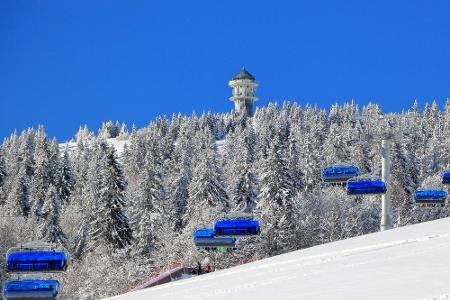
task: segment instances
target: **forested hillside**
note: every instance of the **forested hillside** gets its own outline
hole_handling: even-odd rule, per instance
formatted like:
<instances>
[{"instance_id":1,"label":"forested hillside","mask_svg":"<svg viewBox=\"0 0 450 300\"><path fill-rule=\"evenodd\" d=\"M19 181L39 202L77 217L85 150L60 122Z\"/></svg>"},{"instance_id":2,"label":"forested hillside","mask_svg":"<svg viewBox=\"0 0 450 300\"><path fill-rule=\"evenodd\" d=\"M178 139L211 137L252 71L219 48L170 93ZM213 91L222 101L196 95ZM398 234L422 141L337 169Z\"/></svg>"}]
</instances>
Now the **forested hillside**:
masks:
<instances>
[{"instance_id":1,"label":"forested hillside","mask_svg":"<svg viewBox=\"0 0 450 300\"><path fill-rule=\"evenodd\" d=\"M128 131L125 125L105 123L97 135L82 126L75 137L76 148L61 148L57 141L47 137L43 127L13 134L4 141L0 149L0 264L4 265L4 251L21 242L42 240L59 244L69 252L72 260L66 275L61 277L63 295L94 299L115 294L171 262L180 261L189 264L205 256L195 249L192 239L194 229L206 226L232 212L252 213L262 224L262 235L241 240L235 253L215 254L218 267L224 268L252 258L263 258L332 241L377 231L380 223L380 196L350 197L342 187L328 187L321 184L321 169L337 162L350 162L358 166L362 173L381 174L381 141L375 137L388 130L394 133L391 149L392 167L391 188L395 227L450 216L450 208L421 208L414 205L412 194L419 187L440 187L440 175L450 164L450 101L447 101L445 110L440 112L435 102L420 111L416 102L409 111L385 117L377 104L371 104L361 109L354 103L332 106L329 112L311 106L301 107L295 103L273 104L257 110L252 119L232 114L209 114L157 118L145 128ZM126 147L119 156L108 141L111 137L126 141Z\"/></svg>"}]
</instances>

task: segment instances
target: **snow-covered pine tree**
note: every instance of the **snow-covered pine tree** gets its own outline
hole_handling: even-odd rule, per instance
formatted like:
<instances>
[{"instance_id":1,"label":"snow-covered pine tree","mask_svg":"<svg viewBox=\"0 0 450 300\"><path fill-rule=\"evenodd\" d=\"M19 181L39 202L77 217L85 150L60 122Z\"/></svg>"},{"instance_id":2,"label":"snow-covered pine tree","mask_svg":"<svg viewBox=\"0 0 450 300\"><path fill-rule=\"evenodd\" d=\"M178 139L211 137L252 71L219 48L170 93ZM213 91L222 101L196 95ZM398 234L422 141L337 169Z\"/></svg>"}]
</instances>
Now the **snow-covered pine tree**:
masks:
<instances>
[{"instance_id":1,"label":"snow-covered pine tree","mask_svg":"<svg viewBox=\"0 0 450 300\"><path fill-rule=\"evenodd\" d=\"M3 155L3 149L0 145L0 205L5 203L6 199L6 194L4 191L3 187L5 179L8 174L6 170L6 167Z\"/></svg>"},{"instance_id":2,"label":"snow-covered pine tree","mask_svg":"<svg viewBox=\"0 0 450 300\"><path fill-rule=\"evenodd\" d=\"M443 151L441 159L442 166L446 169L450 169L450 99L447 99L446 103L445 104L445 111L442 117L443 128L442 129L442 139L443 137L442 144L442 151Z\"/></svg>"},{"instance_id":3,"label":"snow-covered pine tree","mask_svg":"<svg viewBox=\"0 0 450 300\"><path fill-rule=\"evenodd\" d=\"M183 229L183 217L186 209L186 205L189 197L189 186L192 176L192 146L191 132L187 125L182 125L177 138L173 156L172 163L169 167L167 182L167 191L169 203L171 207L168 211L173 227L177 232Z\"/></svg>"},{"instance_id":4,"label":"snow-covered pine tree","mask_svg":"<svg viewBox=\"0 0 450 300\"><path fill-rule=\"evenodd\" d=\"M230 199L233 206L233 210L247 213L252 212L256 205L256 179L253 171L254 151L254 147L255 139L252 127L247 125L245 128L241 128L236 131L237 138L235 139L236 143L234 146L233 156L229 158L228 164L230 164L231 173L230 192Z\"/></svg>"},{"instance_id":5,"label":"snow-covered pine tree","mask_svg":"<svg viewBox=\"0 0 450 300\"><path fill-rule=\"evenodd\" d=\"M301 155L300 165L304 178L305 190L309 191L315 188L320 181L320 155L318 145L316 138L313 133L306 132L304 136L301 147Z\"/></svg>"},{"instance_id":6,"label":"snow-covered pine tree","mask_svg":"<svg viewBox=\"0 0 450 300\"><path fill-rule=\"evenodd\" d=\"M120 126L117 120L115 126L112 121L111 120L104 123L102 123L102 126L99 131L99 138L103 139L114 138L118 136L120 130Z\"/></svg>"},{"instance_id":7,"label":"snow-covered pine tree","mask_svg":"<svg viewBox=\"0 0 450 300\"><path fill-rule=\"evenodd\" d=\"M44 202L41 211L41 220L38 226L38 238L46 242L62 245L65 246L67 239L61 228L59 223L60 213L60 200L55 186L51 184L48 188Z\"/></svg>"},{"instance_id":8,"label":"snow-covered pine tree","mask_svg":"<svg viewBox=\"0 0 450 300\"><path fill-rule=\"evenodd\" d=\"M127 139L129 135L127 125L124 123L122 123L118 136L118 139L122 140L126 140Z\"/></svg>"},{"instance_id":9,"label":"snow-covered pine tree","mask_svg":"<svg viewBox=\"0 0 450 300\"><path fill-rule=\"evenodd\" d=\"M328 136L323 146L323 151L324 159L327 165L330 165L337 162L343 162L347 161L349 156L347 152L347 147L343 137L344 133L343 132L343 128L333 122L330 127L330 131Z\"/></svg>"},{"instance_id":10,"label":"snow-covered pine tree","mask_svg":"<svg viewBox=\"0 0 450 300\"><path fill-rule=\"evenodd\" d=\"M26 174L26 167L23 165L21 165L19 172L15 177L13 181L11 190L7 197L6 202L6 208L7 214L15 216L28 216L30 210L29 195L28 177Z\"/></svg>"},{"instance_id":11,"label":"snow-covered pine tree","mask_svg":"<svg viewBox=\"0 0 450 300\"><path fill-rule=\"evenodd\" d=\"M49 142L42 126L40 127L36 135L36 143L34 155L35 166L30 188L31 212L33 216L37 217L38 221L41 216L41 210L46 198L48 187L53 183L52 164L50 160L51 156Z\"/></svg>"},{"instance_id":12,"label":"snow-covered pine tree","mask_svg":"<svg viewBox=\"0 0 450 300\"><path fill-rule=\"evenodd\" d=\"M415 186L409 175L408 163L402 143L394 142L391 147L392 166L396 166L391 171L391 181L390 185L393 205L393 207L396 212L397 218L396 222L398 227L410 223L414 206L413 199L413 194L415 191Z\"/></svg>"},{"instance_id":13,"label":"snow-covered pine tree","mask_svg":"<svg viewBox=\"0 0 450 300\"><path fill-rule=\"evenodd\" d=\"M261 190L258 199L257 210L262 221L261 246L261 252L265 256L270 256L286 252L295 248L297 230L296 229L296 224L294 195L294 188L291 175L288 168L284 153L282 153L281 139L278 135L272 143L269 149L268 155L262 165L260 177L260 182Z\"/></svg>"},{"instance_id":14,"label":"snow-covered pine tree","mask_svg":"<svg viewBox=\"0 0 450 300\"><path fill-rule=\"evenodd\" d=\"M350 155L350 162L355 165L359 168L359 173L362 174L366 174L371 173L371 163L370 150L370 145L368 142L362 141L361 142L357 142L353 145L351 146Z\"/></svg>"},{"instance_id":15,"label":"snow-covered pine tree","mask_svg":"<svg viewBox=\"0 0 450 300\"><path fill-rule=\"evenodd\" d=\"M96 208L98 207L100 182L99 173L100 159L103 154L99 149L98 143L88 148L84 148L84 152L81 158L83 158L83 163L79 169L84 177L78 177L76 183L76 188L72 196L74 200L79 199L76 201L71 201L71 205L75 210L79 210L81 214L81 219L79 223L79 228L73 239L71 247L71 254L76 259L81 259L87 250L91 250L102 243L91 239L92 230L91 225L96 219ZM82 186L81 182L85 183ZM90 160L84 160L88 158Z\"/></svg>"},{"instance_id":16,"label":"snow-covered pine tree","mask_svg":"<svg viewBox=\"0 0 450 300\"><path fill-rule=\"evenodd\" d=\"M71 194L74 189L75 183L75 179L72 170L71 162L69 156L67 143L64 152L63 160L62 160L60 168L59 177L57 180L58 194L63 205L64 204L68 204L69 200Z\"/></svg>"},{"instance_id":17,"label":"snow-covered pine tree","mask_svg":"<svg viewBox=\"0 0 450 300\"><path fill-rule=\"evenodd\" d=\"M2 187L6 177L8 174L5 163L3 153L3 149L4 148L0 147L0 188Z\"/></svg>"},{"instance_id":18,"label":"snow-covered pine tree","mask_svg":"<svg viewBox=\"0 0 450 300\"><path fill-rule=\"evenodd\" d=\"M135 209L134 210L135 213L134 220L136 224L134 232L135 232L136 244L135 248L136 252L142 255L148 255L154 253L161 248L162 244L160 238L164 232L161 233L162 229L162 219L164 218L162 209L163 205L163 197L161 179L158 173L154 171L153 165L147 165L141 172L138 184L138 188L136 196L134 200Z\"/></svg>"},{"instance_id":19,"label":"snow-covered pine tree","mask_svg":"<svg viewBox=\"0 0 450 300\"><path fill-rule=\"evenodd\" d=\"M126 203L126 199L124 193L126 184L123 175L122 169L117 160L114 148L108 147L106 143L101 141L97 150L99 155L98 166L98 198L92 207L93 213L93 219L90 224L90 234L92 241L96 246L101 245L115 249L124 248L132 243L132 231L129 220L125 211Z\"/></svg>"},{"instance_id":20,"label":"snow-covered pine tree","mask_svg":"<svg viewBox=\"0 0 450 300\"><path fill-rule=\"evenodd\" d=\"M25 165L26 169L26 174L30 177L34 176L35 160L35 149L37 141L36 140L44 134L45 135L43 128L42 128L36 133L34 129L29 129L23 132L19 138L19 144L20 142L19 151L19 163ZM18 172L18 165L16 170Z\"/></svg>"},{"instance_id":21,"label":"snow-covered pine tree","mask_svg":"<svg viewBox=\"0 0 450 300\"><path fill-rule=\"evenodd\" d=\"M288 139L287 156L287 161L288 167L292 176L293 183L296 191L300 191L304 190L304 175L301 166L301 154L300 156L301 149L301 145L300 145L302 138L301 130L299 124L294 124L291 128Z\"/></svg>"},{"instance_id":22,"label":"snow-covered pine tree","mask_svg":"<svg viewBox=\"0 0 450 300\"><path fill-rule=\"evenodd\" d=\"M193 227L211 222L217 219L221 213L225 212L229 206L227 194L221 182L221 174L217 165L216 150L210 131L207 129L203 129L196 139L198 144L197 151L198 163L194 170L192 179L189 185L189 198L187 202L186 211L183 218L183 222L188 231L192 233Z\"/></svg>"}]
</instances>

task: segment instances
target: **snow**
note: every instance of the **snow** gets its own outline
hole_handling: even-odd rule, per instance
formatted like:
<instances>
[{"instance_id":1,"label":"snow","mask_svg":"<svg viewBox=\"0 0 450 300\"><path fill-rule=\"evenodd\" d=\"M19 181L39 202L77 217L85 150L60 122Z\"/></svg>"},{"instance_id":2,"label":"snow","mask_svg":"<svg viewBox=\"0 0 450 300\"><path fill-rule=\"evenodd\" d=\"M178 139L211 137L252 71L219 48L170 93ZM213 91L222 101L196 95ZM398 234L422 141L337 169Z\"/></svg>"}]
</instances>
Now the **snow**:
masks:
<instances>
[{"instance_id":1,"label":"snow","mask_svg":"<svg viewBox=\"0 0 450 300\"><path fill-rule=\"evenodd\" d=\"M223 140L219 140L215 141L216 148L218 152L218 153L222 153L224 149L224 144L225 146L226 139L221 139Z\"/></svg>"},{"instance_id":2,"label":"snow","mask_svg":"<svg viewBox=\"0 0 450 300\"><path fill-rule=\"evenodd\" d=\"M124 139L110 138L108 139L107 140L108 144L114 147L116 151L118 156L121 156L128 141L127 139L123 140Z\"/></svg>"},{"instance_id":3,"label":"snow","mask_svg":"<svg viewBox=\"0 0 450 300\"><path fill-rule=\"evenodd\" d=\"M158 286L148 289L118 296L110 299L228 299L386 299L411 299L415 300L450 299L450 218L428 222L362 236L297 251L205 275Z\"/></svg>"},{"instance_id":4,"label":"snow","mask_svg":"<svg viewBox=\"0 0 450 300\"><path fill-rule=\"evenodd\" d=\"M128 141L128 139L109 138L108 140L107 138L107 142L109 145L114 147L118 156L121 156L124 150L124 148ZM69 141L69 142L59 144L59 148L61 153L64 153L65 148L66 144L68 145L68 149L69 153L74 153L77 149L77 143L73 141Z\"/></svg>"}]
</instances>

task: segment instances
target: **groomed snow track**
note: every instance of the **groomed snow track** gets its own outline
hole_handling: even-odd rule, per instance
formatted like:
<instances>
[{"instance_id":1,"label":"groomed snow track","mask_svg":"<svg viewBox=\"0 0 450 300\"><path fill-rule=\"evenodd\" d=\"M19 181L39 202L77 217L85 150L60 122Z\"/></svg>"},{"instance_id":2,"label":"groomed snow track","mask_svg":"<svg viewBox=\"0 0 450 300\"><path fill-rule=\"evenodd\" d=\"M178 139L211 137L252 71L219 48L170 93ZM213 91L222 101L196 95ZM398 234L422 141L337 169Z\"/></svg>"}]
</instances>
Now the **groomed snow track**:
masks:
<instances>
[{"instance_id":1,"label":"groomed snow track","mask_svg":"<svg viewBox=\"0 0 450 300\"><path fill-rule=\"evenodd\" d=\"M189 279L174 282L110 298L119 300L150 299L259 299L422 299L450 299L450 218L434 221L371 234L301 250Z\"/></svg>"}]
</instances>

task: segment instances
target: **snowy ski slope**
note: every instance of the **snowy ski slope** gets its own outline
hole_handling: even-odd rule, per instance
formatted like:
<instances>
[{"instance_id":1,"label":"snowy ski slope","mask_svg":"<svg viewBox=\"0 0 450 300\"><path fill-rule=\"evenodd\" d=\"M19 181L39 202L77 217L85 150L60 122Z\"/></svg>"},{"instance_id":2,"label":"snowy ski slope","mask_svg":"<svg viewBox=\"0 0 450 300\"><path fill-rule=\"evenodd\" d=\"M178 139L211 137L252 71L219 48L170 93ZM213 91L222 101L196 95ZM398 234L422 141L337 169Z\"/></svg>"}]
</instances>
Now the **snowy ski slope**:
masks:
<instances>
[{"instance_id":1,"label":"snowy ski slope","mask_svg":"<svg viewBox=\"0 0 450 300\"><path fill-rule=\"evenodd\" d=\"M128 300L143 299L284 299L450 299L450 218L439 220L358 237L301 250L194 278L179 281L111 298Z\"/></svg>"}]
</instances>

